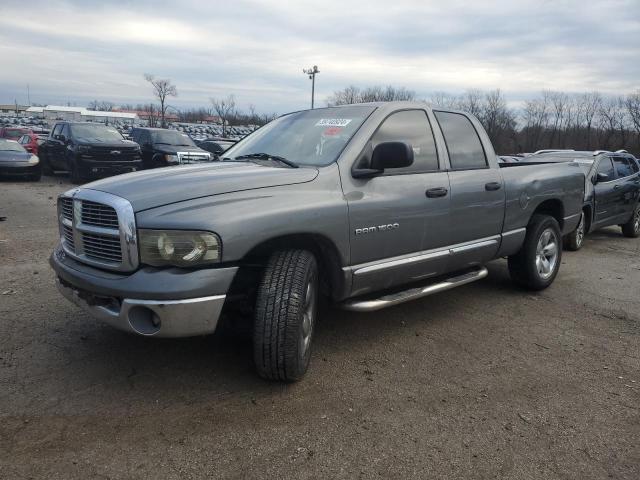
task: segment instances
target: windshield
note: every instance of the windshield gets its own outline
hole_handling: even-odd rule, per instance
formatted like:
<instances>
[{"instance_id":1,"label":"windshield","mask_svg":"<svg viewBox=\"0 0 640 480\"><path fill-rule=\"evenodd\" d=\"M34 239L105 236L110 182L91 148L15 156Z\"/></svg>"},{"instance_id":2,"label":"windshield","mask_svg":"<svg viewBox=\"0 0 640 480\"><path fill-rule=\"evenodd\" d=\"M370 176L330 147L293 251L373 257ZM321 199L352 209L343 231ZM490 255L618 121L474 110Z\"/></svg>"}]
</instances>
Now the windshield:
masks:
<instances>
[{"instance_id":1,"label":"windshield","mask_svg":"<svg viewBox=\"0 0 640 480\"><path fill-rule=\"evenodd\" d=\"M74 124L70 126L72 135L76 140L85 141L105 142L114 141L122 141L123 139L122 135L114 128L99 124Z\"/></svg>"},{"instance_id":2,"label":"windshield","mask_svg":"<svg viewBox=\"0 0 640 480\"><path fill-rule=\"evenodd\" d=\"M27 133L27 130L17 129L9 129L5 130L5 137L9 139L16 139Z\"/></svg>"},{"instance_id":3,"label":"windshield","mask_svg":"<svg viewBox=\"0 0 640 480\"><path fill-rule=\"evenodd\" d=\"M24 148L19 144L15 142L4 140L0 140L0 151L6 151L25 152Z\"/></svg>"},{"instance_id":4,"label":"windshield","mask_svg":"<svg viewBox=\"0 0 640 480\"><path fill-rule=\"evenodd\" d=\"M191 139L188 135L179 132L174 130L158 130L156 131L152 131L151 134L153 143L180 146L195 146L194 142Z\"/></svg>"},{"instance_id":5,"label":"windshield","mask_svg":"<svg viewBox=\"0 0 640 480\"><path fill-rule=\"evenodd\" d=\"M358 129L375 108L371 106L349 106L317 109L293 113L276 119L255 132L225 152L225 158L233 159L247 155L262 153L282 157L299 165L323 166L334 162L352 137Z\"/></svg>"}]
</instances>

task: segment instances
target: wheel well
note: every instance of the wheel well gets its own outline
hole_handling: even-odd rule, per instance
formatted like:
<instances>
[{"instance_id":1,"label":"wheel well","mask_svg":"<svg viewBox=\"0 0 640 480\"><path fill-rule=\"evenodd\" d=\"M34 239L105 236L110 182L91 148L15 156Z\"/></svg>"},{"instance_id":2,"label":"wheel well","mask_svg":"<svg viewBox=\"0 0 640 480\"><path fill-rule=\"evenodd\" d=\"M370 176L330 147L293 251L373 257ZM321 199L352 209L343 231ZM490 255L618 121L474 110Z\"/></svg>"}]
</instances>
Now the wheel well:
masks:
<instances>
[{"instance_id":1,"label":"wheel well","mask_svg":"<svg viewBox=\"0 0 640 480\"><path fill-rule=\"evenodd\" d=\"M240 261L240 269L237 275L238 281L233 280L236 286L251 284L253 287L257 286L262 271L272 253L280 250L303 249L311 251L315 255L318 265L322 292L330 297L340 296L344 289L344 277L342 273L340 255L336 246L331 240L321 234L291 234L266 240L252 248Z\"/></svg>"},{"instance_id":2,"label":"wheel well","mask_svg":"<svg viewBox=\"0 0 640 480\"><path fill-rule=\"evenodd\" d=\"M559 225L561 230L563 229L564 219L564 207L561 201L557 199L549 199L551 200L546 200L536 207L532 215L539 214L545 214L551 216L556 219Z\"/></svg>"}]
</instances>

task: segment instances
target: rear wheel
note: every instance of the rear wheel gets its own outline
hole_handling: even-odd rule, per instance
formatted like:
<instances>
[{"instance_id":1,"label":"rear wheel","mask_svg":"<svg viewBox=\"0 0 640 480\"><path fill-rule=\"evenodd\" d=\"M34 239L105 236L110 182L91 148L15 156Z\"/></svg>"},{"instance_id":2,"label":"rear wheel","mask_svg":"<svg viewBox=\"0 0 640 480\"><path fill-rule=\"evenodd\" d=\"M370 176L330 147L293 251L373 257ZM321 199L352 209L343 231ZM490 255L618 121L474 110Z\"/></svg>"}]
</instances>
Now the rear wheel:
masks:
<instances>
[{"instance_id":1,"label":"rear wheel","mask_svg":"<svg viewBox=\"0 0 640 480\"><path fill-rule=\"evenodd\" d=\"M304 250L287 250L274 253L269 260L258 290L254 320L253 337L254 361L259 375L267 379L291 382L300 379L307 370L310 359L310 346L314 331L318 300L318 269L316 259L311 252Z\"/></svg>"},{"instance_id":2,"label":"rear wheel","mask_svg":"<svg viewBox=\"0 0 640 480\"><path fill-rule=\"evenodd\" d=\"M635 208L633 214L630 219L627 223L622 225L622 231L623 235L627 237L634 238L640 236L640 203Z\"/></svg>"},{"instance_id":3,"label":"rear wheel","mask_svg":"<svg viewBox=\"0 0 640 480\"><path fill-rule=\"evenodd\" d=\"M580 249L583 244L586 231L585 224L585 213L583 210L580 220L579 224L573 232L564 237L564 248L571 251L576 251Z\"/></svg>"},{"instance_id":4,"label":"rear wheel","mask_svg":"<svg viewBox=\"0 0 640 480\"><path fill-rule=\"evenodd\" d=\"M551 216L536 214L532 218L527 228L527 232L524 243L519 252L508 259L508 264L511 278L517 284L530 290L543 290L553 283L560 266L562 250L561 245L561 232L557 221Z\"/></svg>"}]
</instances>

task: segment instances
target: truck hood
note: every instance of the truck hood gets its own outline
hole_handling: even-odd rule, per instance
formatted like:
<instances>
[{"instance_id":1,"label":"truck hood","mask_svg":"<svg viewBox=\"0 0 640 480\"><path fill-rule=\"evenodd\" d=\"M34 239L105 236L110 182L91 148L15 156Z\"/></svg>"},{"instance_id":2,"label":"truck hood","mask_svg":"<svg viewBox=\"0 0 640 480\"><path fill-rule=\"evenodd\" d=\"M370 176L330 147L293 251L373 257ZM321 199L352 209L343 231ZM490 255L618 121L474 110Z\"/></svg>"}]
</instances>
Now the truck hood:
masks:
<instances>
[{"instance_id":1,"label":"truck hood","mask_svg":"<svg viewBox=\"0 0 640 480\"><path fill-rule=\"evenodd\" d=\"M264 166L249 163L227 162L217 162L200 165L186 165L149 170L122 175L93 182L81 187L113 194L127 199L132 205L135 212L141 211L187 200L240 191L309 182L315 179L318 174L317 168L283 168Z\"/></svg>"}]
</instances>

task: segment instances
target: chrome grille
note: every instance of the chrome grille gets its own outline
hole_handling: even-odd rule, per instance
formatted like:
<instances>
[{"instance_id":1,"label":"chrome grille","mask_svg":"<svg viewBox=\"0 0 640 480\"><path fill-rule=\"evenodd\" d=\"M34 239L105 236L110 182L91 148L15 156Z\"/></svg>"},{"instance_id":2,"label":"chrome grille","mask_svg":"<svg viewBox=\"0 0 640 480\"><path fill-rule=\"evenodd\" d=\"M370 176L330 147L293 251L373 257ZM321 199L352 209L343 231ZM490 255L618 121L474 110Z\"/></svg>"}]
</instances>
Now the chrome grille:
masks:
<instances>
[{"instance_id":1,"label":"chrome grille","mask_svg":"<svg viewBox=\"0 0 640 480\"><path fill-rule=\"evenodd\" d=\"M122 260L122 255L120 239L104 235L87 233L83 233L82 238L84 254L88 257L100 261L105 261L115 263L120 263Z\"/></svg>"},{"instance_id":2,"label":"chrome grille","mask_svg":"<svg viewBox=\"0 0 640 480\"><path fill-rule=\"evenodd\" d=\"M73 199L71 198L63 197L61 200L61 210L62 216L66 219L70 221L72 221L73 217Z\"/></svg>"},{"instance_id":3,"label":"chrome grille","mask_svg":"<svg viewBox=\"0 0 640 480\"><path fill-rule=\"evenodd\" d=\"M66 225L62 225L63 239L69 249L75 250L74 239L73 230L71 226Z\"/></svg>"},{"instance_id":4,"label":"chrome grille","mask_svg":"<svg viewBox=\"0 0 640 480\"><path fill-rule=\"evenodd\" d=\"M65 193L59 198L58 213L60 228L61 245L67 255L78 261L94 266L110 270L125 271L134 271L139 263L134 213L131 204L123 198L103 192L79 188Z\"/></svg>"},{"instance_id":5,"label":"chrome grille","mask_svg":"<svg viewBox=\"0 0 640 480\"><path fill-rule=\"evenodd\" d=\"M93 225L108 228L119 228L118 219L116 211L110 206L86 200L81 202L81 220L83 224L89 225Z\"/></svg>"}]
</instances>

